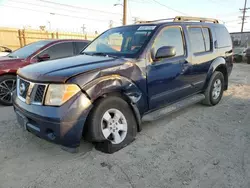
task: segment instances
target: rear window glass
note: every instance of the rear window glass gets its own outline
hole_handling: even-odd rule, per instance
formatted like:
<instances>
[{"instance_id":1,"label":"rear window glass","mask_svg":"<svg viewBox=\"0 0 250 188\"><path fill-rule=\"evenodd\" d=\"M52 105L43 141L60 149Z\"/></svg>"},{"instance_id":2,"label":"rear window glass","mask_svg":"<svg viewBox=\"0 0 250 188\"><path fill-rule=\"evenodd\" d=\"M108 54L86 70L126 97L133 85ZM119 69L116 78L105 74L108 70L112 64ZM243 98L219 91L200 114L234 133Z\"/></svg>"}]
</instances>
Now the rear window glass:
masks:
<instances>
[{"instance_id":1,"label":"rear window glass","mask_svg":"<svg viewBox=\"0 0 250 188\"><path fill-rule=\"evenodd\" d=\"M230 36L226 28L224 27L216 27L214 28L215 30L216 36L218 48L226 47L230 47L232 45L232 41Z\"/></svg>"}]
</instances>

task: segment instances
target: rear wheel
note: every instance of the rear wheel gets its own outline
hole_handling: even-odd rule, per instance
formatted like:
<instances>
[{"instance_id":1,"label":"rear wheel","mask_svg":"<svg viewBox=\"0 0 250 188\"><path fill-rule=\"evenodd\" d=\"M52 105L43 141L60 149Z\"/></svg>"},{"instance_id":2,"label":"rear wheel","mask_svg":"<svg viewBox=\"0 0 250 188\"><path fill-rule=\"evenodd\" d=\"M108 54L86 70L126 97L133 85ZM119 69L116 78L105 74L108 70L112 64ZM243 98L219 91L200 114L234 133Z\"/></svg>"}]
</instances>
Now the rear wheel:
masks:
<instances>
[{"instance_id":1,"label":"rear wheel","mask_svg":"<svg viewBox=\"0 0 250 188\"><path fill-rule=\"evenodd\" d=\"M202 102L203 104L211 106L215 105L219 103L223 95L224 89L224 77L222 73L217 71L215 71L212 76L210 80L207 88L204 94L205 94L205 98Z\"/></svg>"},{"instance_id":2,"label":"rear wheel","mask_svg":"<svg viewBox=\"0 0 250 188\"><path fill-rule=\"evenodd\" d=\"M12 105L12 94L16 88L16 76L12 75L5 75L0 77L0 104L9 106Z\"/></svg>"},{"instance_id":3,"label":"rear wheel","mask_svg":"<svg viewBox=\"0 0 250 188\"><path fill-rule=\"evenodd\" d=\"M250 57L247 57L247 64L250 64Z\"/></svg>"},{"instance_id":4,"label":"rear wheel","mask_svg":"<svg viewBox=\"0 0 250 188\"><path fill-rule=\"evenodd\" d=\"M98 101L95 106L90 115L87 122L88 127L87 136L91 141L96 143L97 149L107 153L112 153L119 150L127 145L133 141L136 135L136 123L135 118L128 103L121 98L117 96L109 96Z\"/></svg>"}]
</instances>

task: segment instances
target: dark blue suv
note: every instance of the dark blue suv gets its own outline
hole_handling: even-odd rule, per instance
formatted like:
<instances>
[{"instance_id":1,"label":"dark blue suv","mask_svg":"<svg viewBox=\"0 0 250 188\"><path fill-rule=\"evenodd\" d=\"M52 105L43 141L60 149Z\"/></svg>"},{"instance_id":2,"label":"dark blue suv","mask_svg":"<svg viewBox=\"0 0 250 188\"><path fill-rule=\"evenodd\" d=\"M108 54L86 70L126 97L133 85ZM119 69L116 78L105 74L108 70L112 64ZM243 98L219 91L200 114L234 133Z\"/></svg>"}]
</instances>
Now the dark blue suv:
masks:
<instances>
[{"instance_id":1,"label":"dark blue suv","mask_svg":"<svg viewBox=\"0 0 250 188\"><path fill-rule=\"evenodd\" d=\"M223 93L228 87L228 78L233 67L232 54L232 44L230 36L224 25L219 24L217 20L212 19L189 17L177 17L171 20L144 21L138 24L113 28L105 32L98 37L83 50L80 55L63 59L34 64L18 70L17 88L13 96L13 102L18 121L24 128L42 138L61 144L64 149L73 152L77 151L82 136L96 144L97 148L105 152L111 153L120 149L134 140L137 132L141 130L141 121L154 121L154 120L191 104L199 102L211 106L218 104L222 97Z\"/></svg>"}]
</instances>

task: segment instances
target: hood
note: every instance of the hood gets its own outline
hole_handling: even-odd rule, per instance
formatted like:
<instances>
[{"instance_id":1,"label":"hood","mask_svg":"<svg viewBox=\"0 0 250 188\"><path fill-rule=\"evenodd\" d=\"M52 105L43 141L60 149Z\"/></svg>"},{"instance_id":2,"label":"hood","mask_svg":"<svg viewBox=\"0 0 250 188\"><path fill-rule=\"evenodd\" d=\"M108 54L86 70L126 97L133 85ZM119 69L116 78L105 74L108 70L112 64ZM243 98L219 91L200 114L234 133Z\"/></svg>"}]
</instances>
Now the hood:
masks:
<instances>
[{"instance_id":1,"label":"hood","mask_svg":"<svg viewBox=\"0 0 250 188\"><path fill-rule=\"evenodd\" d=\"M102 69L119 65L123 64L126 61L122 59L116 59L111 57L95 56L83 55L79 55L77 56L49 61L38 63L31 65L25 67L21 69L19 69L18 74L22 77L31 81L40 82L64 82L68 79L76 75L97 69Z\"/></svg>"},{"instance_id":2,"label":"hood","mask_svg":"<svg viewBox=\"0 0 250 188\"><path fill-rule=\"evenodd\" d=\"M3 56L1 57L0 58L0 65L8 65L10 63L14 63L23 62L21 61L25 59L20 58L11 58L7 56Z\"/></svg>"}]
</instances>

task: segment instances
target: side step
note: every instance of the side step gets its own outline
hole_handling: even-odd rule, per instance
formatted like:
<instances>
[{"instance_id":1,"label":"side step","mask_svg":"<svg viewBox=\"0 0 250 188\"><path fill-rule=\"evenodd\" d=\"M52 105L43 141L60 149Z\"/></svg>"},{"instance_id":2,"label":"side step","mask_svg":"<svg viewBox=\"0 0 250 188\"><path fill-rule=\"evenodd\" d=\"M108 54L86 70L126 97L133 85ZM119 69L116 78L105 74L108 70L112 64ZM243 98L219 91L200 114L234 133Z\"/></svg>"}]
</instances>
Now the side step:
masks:
<instances>
[{"instance_id":1,"label":"side step","mask_svg":"<svg viewBox=\"0 0 250 188\"><path fill-rule=\"evenodd\" d=\"M192 96L191 96L171 105L157 110L147 114L146 115L142 117L142 121L153 121L158 119L164 116L168 115L181 109L187 107L191 105L199 102L205 99L205 95L203 94L197 94Z\"/></svg>"}]
</instances>

